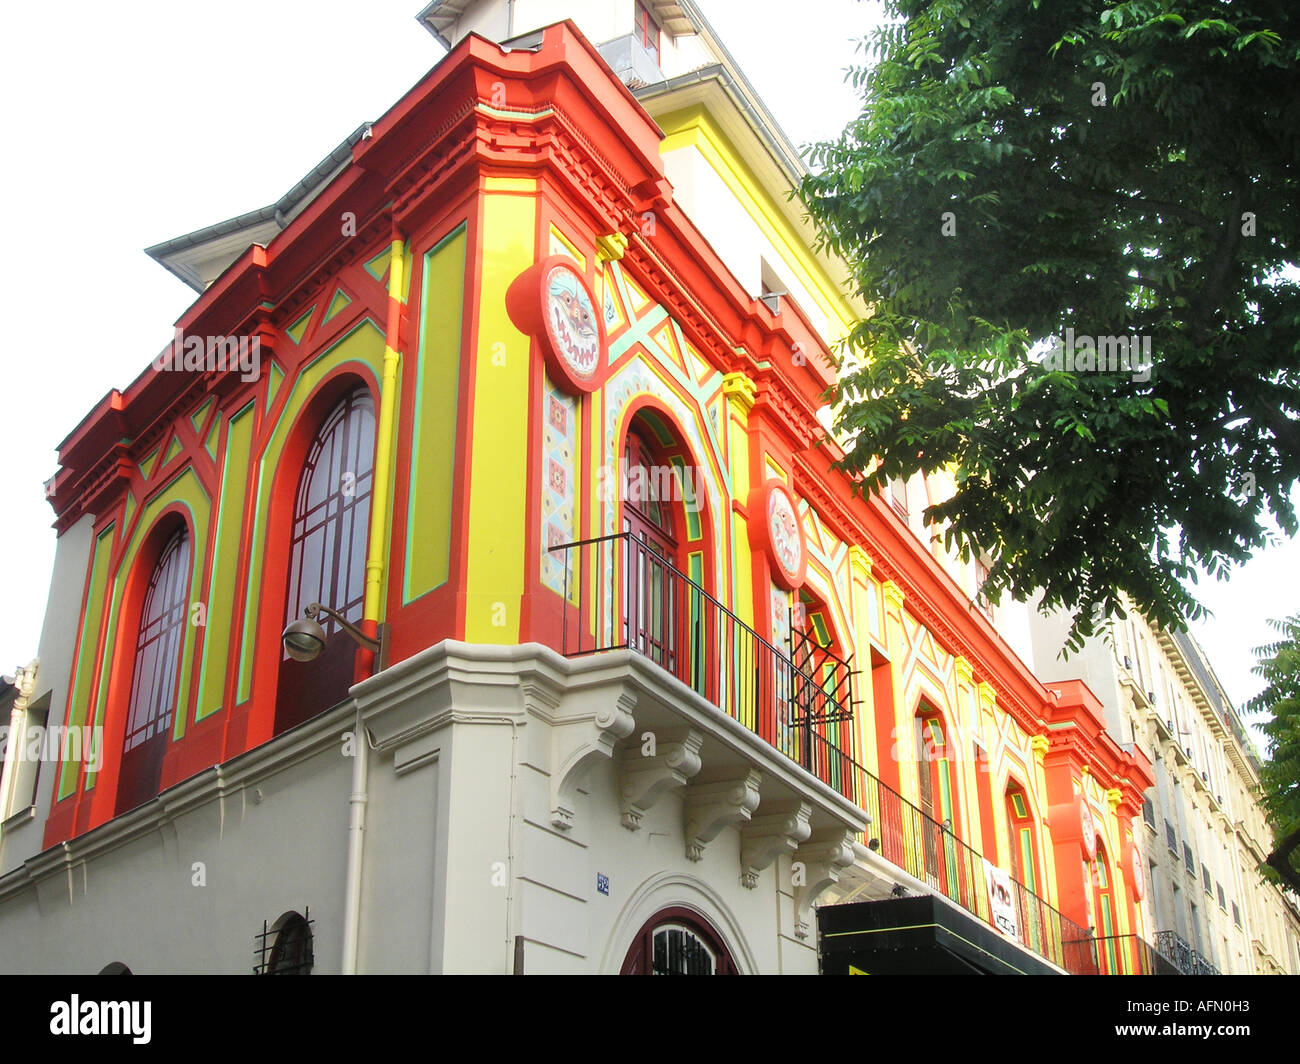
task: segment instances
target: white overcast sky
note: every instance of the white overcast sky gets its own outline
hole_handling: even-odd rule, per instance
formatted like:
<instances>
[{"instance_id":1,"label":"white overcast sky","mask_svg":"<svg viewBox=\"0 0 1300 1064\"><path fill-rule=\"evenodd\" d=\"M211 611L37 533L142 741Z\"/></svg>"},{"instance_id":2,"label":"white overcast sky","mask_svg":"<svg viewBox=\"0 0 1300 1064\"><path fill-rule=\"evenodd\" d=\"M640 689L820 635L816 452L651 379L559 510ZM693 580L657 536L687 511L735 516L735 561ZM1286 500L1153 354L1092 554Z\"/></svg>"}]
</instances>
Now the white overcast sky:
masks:
<instances>
[{"instance_id":1,"label":"white overcast sky","mask_svg":"<svg viewBox=\"0 0 1300 1064\"><path fill-rule=\"evenodd\" d=\"M0 417L0 480L7 493L1 536L6 581L0 620L0 672L9 673L35 656L56 541L42 484L56 469L56 446L112 387L124 389L170 339L173 323L193 300L195 293L143 254L142 248L268 204L280 197L361 122L378 118L442 56L441 48L413 18L423 0L316 1L228 0L217 5L135 0L109 7L76 0L59 4L11 4L0 49L0 83L7 155L0 173L7 237L0 273L6 305L4 417ZM813 0L776 24L772 5L733 0L697 1L789 136L799 145L834 135L856 111L855 97L843 82L843 70L856 59L854 39L867 33L877 6L857 0ZM1300 541L1258 556L1229 582L1201 585L1217 620L1195 627L1232 699L1239 704L1258 689L1250 648L1269 638L1263 619L1296 610Z\"/></svg>"}]
</instances>

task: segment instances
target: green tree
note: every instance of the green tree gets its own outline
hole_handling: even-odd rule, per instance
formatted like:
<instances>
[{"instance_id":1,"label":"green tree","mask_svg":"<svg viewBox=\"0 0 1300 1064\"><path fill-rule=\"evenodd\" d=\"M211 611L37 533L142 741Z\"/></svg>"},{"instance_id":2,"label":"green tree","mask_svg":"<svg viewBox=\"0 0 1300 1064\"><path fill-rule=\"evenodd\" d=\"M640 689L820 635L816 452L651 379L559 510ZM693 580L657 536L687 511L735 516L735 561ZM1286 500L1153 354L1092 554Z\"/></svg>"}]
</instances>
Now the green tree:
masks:
<instances>
[{"instance_id":1,"label":"green tree","mask_svg":"<svg viewBox=\"0 0 1300 1064\"><path fill-rule=\"evenodd\" d=\"M1298 527L1290 491L1300 471L1300 8L1291 0L1140 0L1111 4L1070 0L893 0L872 44L874 63L851 72L865 109L837 141L816 146L800 195L826 246L847 261L858 292L872 309L842 349L836 421L848 444L843 465L871 489L891 478L947 469L956 477L956 494L925 512L960 550L993 557L987 592L1026 598L1041 588L1045 605L1073 612L1070 646L1077 648L1126 592L1141 613L1169 628L1204 613L1191 591L1199 569L1220 576L1266 541L1273 520L1289 535ZM1102 373L1086 357L1093 337L1109 357ZM1120 359L1119 336L1152 357ZM1064 359L1072 339L1078 363Z\"/></svg>"},{"instance_id":2,"label":"green tree","mask_svg":"<svg viewBox=\"0 0 1300 1064\"><path fill-rule=\"evenodd\" d=\"M1271 719L1261 725L1268 739L1267 760L1261 765L1260 780L1263 793L1262 802L1275 835L1274 850L1266 862L1290 888L1300 894L1300 737L1300 612L1284 620L1271 620L1270 625L1282 637L1273 643L1254 649L1259 662L1252 671L1266 681L1266 687L1244 707L1247 713L1271 714Z\"/></svg>"}]
</instances>

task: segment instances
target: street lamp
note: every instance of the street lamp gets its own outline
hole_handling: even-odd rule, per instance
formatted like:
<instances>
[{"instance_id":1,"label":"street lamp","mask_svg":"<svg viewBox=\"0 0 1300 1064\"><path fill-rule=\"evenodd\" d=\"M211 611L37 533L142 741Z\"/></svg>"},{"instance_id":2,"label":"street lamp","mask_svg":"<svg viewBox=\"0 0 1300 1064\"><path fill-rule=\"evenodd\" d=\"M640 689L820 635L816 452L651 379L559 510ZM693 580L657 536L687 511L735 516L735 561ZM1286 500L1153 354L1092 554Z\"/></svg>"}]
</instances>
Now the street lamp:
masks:
<instances>
[{"instance_id":1,"label":"street lamp","mask_svg":"<svg viewBox=\"0 0 1300 1064\"><path fill-rule=\"evenodd\" d=\"M319 603L313 603L304 608L304 618L290 622L282 634L282 641L286 651L293 660L303 662L313 661L324 647L326 640L324 629L316 619L322 613L334 619L340 626L357 644L375 654L375 672L387 669L388 661L390 626L385 623L378 624L378 639L367 636L336 611Z\"/></svg>"}]
</instances>

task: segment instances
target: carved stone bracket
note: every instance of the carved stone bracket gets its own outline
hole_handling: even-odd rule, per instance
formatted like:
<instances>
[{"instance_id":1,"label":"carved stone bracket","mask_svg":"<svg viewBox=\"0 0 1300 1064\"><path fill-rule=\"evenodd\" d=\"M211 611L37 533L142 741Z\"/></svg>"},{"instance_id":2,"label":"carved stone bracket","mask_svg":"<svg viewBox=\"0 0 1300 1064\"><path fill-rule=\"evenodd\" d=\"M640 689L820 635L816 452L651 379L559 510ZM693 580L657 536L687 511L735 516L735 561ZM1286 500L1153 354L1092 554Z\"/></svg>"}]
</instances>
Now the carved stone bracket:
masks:
<instances>
[{"instance_id":1,"label":"carved stone bracket","mask_svg":"<svg viewBox=\"0 0 1300 1064\"><path fill-rule=\"evenodd\" d=\"M691 785L687 793L685 824L686 856L692 861L701 861L705 846L727 827L751 819L751 815L759 804L762 773L756 769L751 769L742 775L730 779L704 784Z\"/></svg>"},{"instance_id":2,"label":"carved stone bracket","mask_svg":"<svg viewBox=\"0 0 1300 1064\"><path fill-rule=\"evenodd\" d=\"M768 866L780 855L792 853L811 833L810 820L812 808L808 802L796 802L775 809L769 813L752 819L742 830L741 861L741 883L747 889L756 889L758 880L758 873Z\"/></svg>"},{"instance_id":3,"label":"carved stone bracket","mask_svg":"<svg viewBox=\"0 0 1300 1064\"><path fill-rule=\"evenodd\" d=\"M555 828L566 831L572 828L577 791L594 765L602 759L612 757L617 742L632 733L635 725L633 714L636 704L636 697L624 691L612 702L602 707L592 716L553 729L551 742L550 821Z\"/></svg>"},{"instance_id":4,"label":"carved stone bracket","mask_svg":"<svg viewBox=\"0 0 1300 1064\"><path fill-rule=\"evenodd\" d=\"M659 737L653 755L647 757L642 747L630 745L624 750L620 762L620 800L622 825L630 831L639 830L644 815L667 791L684 786L701 768L700 748L704 739L704 734L691 728Z\"/></svg>"},{"instance_id":5,"label":"carved stone bracket","mask_svg":"<svg viewBox=\"0 0 1300 1064\"><path fill-rule=\"evenodd\" d=\"M853 864L855 858L853 847L853 831L847 828L826 832L819 832L817 836L799 846L794 855L794 887L795 935L802 940L808 938L811 930L813 904L824 891L838 881L840 870Z\"/></svg>"}]
</instances>

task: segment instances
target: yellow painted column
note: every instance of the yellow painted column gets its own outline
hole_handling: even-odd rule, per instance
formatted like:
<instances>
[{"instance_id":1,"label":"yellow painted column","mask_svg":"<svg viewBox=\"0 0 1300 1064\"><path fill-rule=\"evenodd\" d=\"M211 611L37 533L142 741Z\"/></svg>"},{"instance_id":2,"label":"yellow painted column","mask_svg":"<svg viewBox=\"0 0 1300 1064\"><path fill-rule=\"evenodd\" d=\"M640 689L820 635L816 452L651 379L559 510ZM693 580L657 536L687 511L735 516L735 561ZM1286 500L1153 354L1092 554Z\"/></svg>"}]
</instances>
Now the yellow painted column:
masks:
<instances>
[{"instance_id":1,"label":"yellow painted column","mask_svg":"<svg viewBox=\"0 0 1300 1064\"><path fill-rule=\"evenodd\" d=\"M854 714L855 756L859 763L878 773L879 756L874 725L874 692L872 684L870 617L868 597L874 593L871 587L872 560L864 549L856 545L849 545L850 600L852 612L854 666L860 673L855 679L855 694L862 704Z\"/></svg>"},{"instance_id":2,"label":"yellow painted column","mask_svg":"<svg viewBox=\"0 0 1300 1064\"><path fill-rule=\"evenodd\" d=\"M747 500L750 493L750 448L748 420L756 398L756 385L744 373L731 373L723 377L723 391L728 404L729 457L734 496L738 500ZM732 609L744 621L753 628L755 613L751 575L753 565L746 521L733 510L730 515L734 560Z\"/></svg>"},{"instance_id":3,"label":"yellow painted column","mask_svg":"<svg viewBox=\"0 0 1300 1064\"><path fill-rule=\"evenodd\" d=\"M390 247L388 317L380 392L370 518L369 547L366 569L363 620L376 623L383 619L386 562L388 557L388 532L390 525L391 485L398 400L397 385L400 357L397 349L401 310L404 294L404 240L395 236Z\"/></svg>"},{"instance_id":4,"label":"yellow painted column","mask_svg":"<svg viewBox=\"0 0 1300 1064\"><path fill-rule=\"evenodd\" d=\"M532 178L486 178L481 204L480 251L480 285L474 342L473 417L469 471L468 532L464 631L467 642L510 644L519 641L521 598L524 590L528 476L530 338L520 333L508 316L505 299L510 283L536 260L537 182Z\"/></svg>"}]
</instances>

